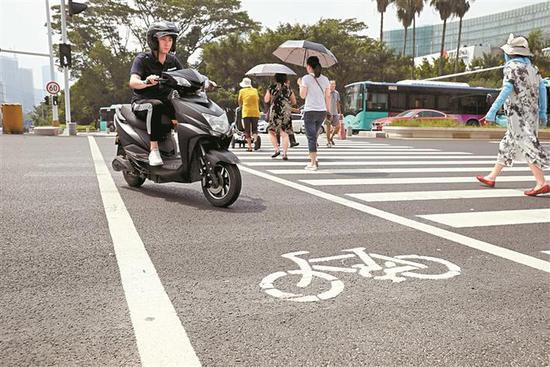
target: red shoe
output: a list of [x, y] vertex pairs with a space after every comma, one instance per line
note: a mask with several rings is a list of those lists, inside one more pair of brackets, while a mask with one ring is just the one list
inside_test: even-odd
[[546, 184], [545, 185], [538, 189], [539, 190], [532, 189], [524, 192], [525, 195], [530, 196], [536, 196], [541, 194], [545, 194], [550, 192], [550, 185]]
[[487, 186], [492, 187], [494, 187], [496, 182], [497, 181], [485, 179], [484, 176], [476, 176], [476, 179]]

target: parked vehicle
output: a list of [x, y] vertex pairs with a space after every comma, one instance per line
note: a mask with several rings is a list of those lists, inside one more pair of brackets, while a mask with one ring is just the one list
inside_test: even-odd
[[457, 121], [454, 117], [439, 111], [426, 109], [411, 109], [403, 112], [395, 116], [391, 117], [387, 117], [374, 120], [372, 124], [372, 131], [381, 131], [383, 127], [389, 125], [396, 120], [400, 121], [405, 120], [424, 120], [428, 121], [433, 120], [444, 120]]
[[101, 107], [99, 111], [99, 126], [95, 126], [102, 131], [107, 131], [114, 132], [116, 129], [114, 122], [114, 118], [116, 110], [120, 105], [115, 104], [108, 107]]

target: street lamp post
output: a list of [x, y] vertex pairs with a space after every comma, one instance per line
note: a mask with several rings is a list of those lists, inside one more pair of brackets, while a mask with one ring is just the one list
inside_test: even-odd
[[[46, 6], [47, 21], [48, 37], [49, 46], [50, 68], [50, 81], [56, 81], [54, 62], [53, 50], [52, 43], [52, 31], [50, 17], [50, 13], [49, 0], [45, 0]], [[59, 126], [58, 109], [57, 105], [53, 103], [53, 98], [51, 98], [52, 114], [52, 126]]]
[[[71, 122], [70, 97], [69, 73], [69, 69], [68, 65], [64, 65], [63, 64], [65, 93], [64, 92], [65, 100], [65, 117], [66, 125], [68, 129], [70, 135], [76, 135], [76, 123]], [[61, 13], [62, 39], [62, 43], [65, 44], [67, 43], [66, 14], [65, 5], [65, 0], [61, 0]]]

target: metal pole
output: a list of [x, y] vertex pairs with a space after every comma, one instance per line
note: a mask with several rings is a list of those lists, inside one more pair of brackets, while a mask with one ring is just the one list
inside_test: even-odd
[[0, 52], [18, 54], [30, 55], [35, 56], [43, 56], [47, 57], [51, 56], [49, 54], [32, 52], [22, 51], [13, 50], [1, 49], [0, 47]]
[[427, 81], [432, 81], [450, 78], [458, 76], [468, 75], [473, 74], [490, 71], [504, 68], [504, 65], [500, 66], [499, 66], [482, 69], [464, 72], [459, 73], [440, 76], [426, 79], [423, 79]]
[[[47, 21], [48, 35], [49, 48], [50, 68], [50, 81], [56, 81], [54, 62], [53, 50], [52, 41], [52, 31], [50, 17], [50, 13], [49, 0], [45, 0], [46, 6]], [[59, 126], [58, 109], [57, 105], [54, 105], [53, 100], [53, 96], [49, 96], [52, 107], [52, 126]]]
[[[69, 71], [69, 67], [65, 66], [63, 67], [64, 75], [64, 80], [65, 94], [64, 92], [65, 100], [65, 121], [70, 135], [76, 135], [76, 123], [71, 122], [70, 99]], [[67, 43], [66, 15], [65, 6], [65, 0], [61, 0], [61, 14], [62, 36], [62, 43]]]

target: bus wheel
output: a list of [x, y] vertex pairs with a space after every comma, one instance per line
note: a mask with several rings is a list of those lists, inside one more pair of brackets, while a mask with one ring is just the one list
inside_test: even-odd
[[479, 121], [475, 119], [471, 119], [466, 122], [467, 127], [468, 126], [475, 126], [479, 127], [480, 125]]

